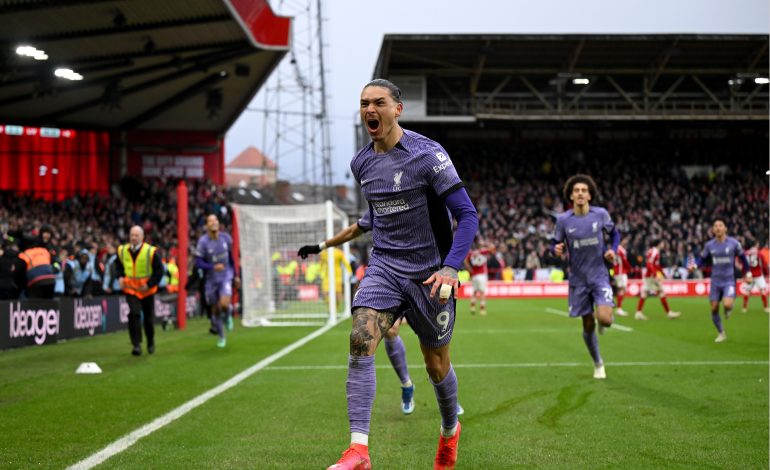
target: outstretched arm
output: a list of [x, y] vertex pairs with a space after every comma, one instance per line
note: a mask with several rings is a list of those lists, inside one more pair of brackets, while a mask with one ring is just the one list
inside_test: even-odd
[[322, 242], [316, 245], [305, 245], [298, 250], [298, 256], [304, 259], [311, 254], [317, 254], [328, 247], [333, 247], [341, 245], [358, 237], [364, 233], [364, 229], [363, 231], [356, 222], [343, 229], [336, 233], [333, 237]]

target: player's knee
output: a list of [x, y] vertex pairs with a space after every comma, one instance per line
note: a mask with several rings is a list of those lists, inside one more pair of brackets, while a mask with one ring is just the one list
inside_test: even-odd
[[445, 378], [449, 371], [449, 363], [444, 364], [439, 357], [434, 357], [426, 361], [425, 367], [428, 374], [431, 379], [434, 383], [439, 383]]
[[373, 354], [377, 344], [374, 334], [369, 325], [374, 323], [372, 321], [377, 313], [372, 310], [367, 308], [358, 308], [353, 311], [353, 325], [350, 336], [350, 354], [354, 356], [364, 356]]
[[612, 323], [612, 313], [611, 306], [607, 308], [602, 308], [597, 311], [597, 319], [600, 324], [604, 326], [610, 326]]
[[373, 352], [374, 340], [375, 342], [374, 336], [364, 328], [360, 328], [352, 330], [350, 337], [350, 354], [354, 356], [362, 356], [371, 355]]

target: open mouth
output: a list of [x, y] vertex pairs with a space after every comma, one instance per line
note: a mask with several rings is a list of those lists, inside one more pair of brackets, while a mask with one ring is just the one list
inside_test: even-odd
[[376, 131], [379, 127], [380, 124], [378, 120], [374, 119], [370, 119], [368, 120], [367, 121], [367, 125], [370, 131]]

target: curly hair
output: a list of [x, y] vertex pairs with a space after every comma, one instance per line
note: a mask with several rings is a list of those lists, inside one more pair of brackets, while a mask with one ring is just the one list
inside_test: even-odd
[[584, 174], [577, 174], [570, 177], [563, 186], [563, 197], [566, 202], [571, 202], [570, 195], [571, 195], [575, 184], [582, 183], [588, 185], [588, 190], [592, 200], [598, 199], [598, 191], [596, 183], [591, 176]]

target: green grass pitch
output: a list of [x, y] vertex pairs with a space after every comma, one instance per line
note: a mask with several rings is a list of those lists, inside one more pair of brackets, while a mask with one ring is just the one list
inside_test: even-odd
[[[657, 299], [647, 301], [647, 321], [618, 318], [630, 331], [613, 328], [599, 339], [608, 377], [604, 382], [592, 379], [592, 365], [582, 339], [580, 321], [563, 317], [556, 311], [567, 311], [565, 300], [490, 300], [486, 317], [468, 315], [468, 302], [460, 301], [451, 354], [459, 380], [459, 400], [465, 409], [457, 469], [554, 468], [715, 468], [768, 468], [768, 317], [755, 297], [747, 314], [737, 309], [725, 324], [728, 341], [716, 345], [706, 298], [670, 299], [671, 307], [683, 312], [681, 319], [667, 320]], [[219, 350], [205, 320], [192, 320], [185, 331], [156, 331], [157, 354], [131, 357], [127, 332], [74, 340], [57, 345], [0, 352], [0, 469], [66, 468], [219, 384], [315, 330], [311, 327], [247, 329], [239, 326], [229, 335], [227, 349]], [[244, 468], [323, 468], [335, 462], [348, 443], [345, 391], [349, 322], [344, 322], [105, 461], [99, 468], [141, 469]], [[377, 354], [377, 392], [371, 425], [370, 452], [374, 468], [391, 469], [431, 468], [440, 424], [434, 393], [428, 381], [414, 333], [408, 327], [402, 330], [416, 392], [416, 411], [408, 417], [399, 412], [400, 387], [382, 346]], [[105, 371], [99, 375], [75, 375], [78, 364], [94, 360]], [[625, 309], [632, 311], [636, 299], [629, 299]]]

